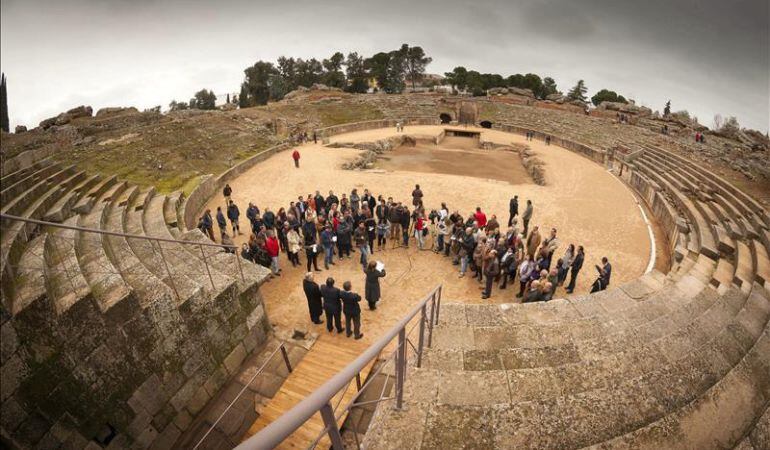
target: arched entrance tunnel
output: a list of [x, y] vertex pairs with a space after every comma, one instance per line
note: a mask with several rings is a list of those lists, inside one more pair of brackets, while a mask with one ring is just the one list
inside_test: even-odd
[[486, 121], [480, 121], [480, 125], [482, 128], [491, 129], [492, 127], [492, 122], [484, 120]]
[[439, 116], [441, 124], [448, 124], [450, 123], [452, 119], [450, 115], [446, 113], [441, 113]]

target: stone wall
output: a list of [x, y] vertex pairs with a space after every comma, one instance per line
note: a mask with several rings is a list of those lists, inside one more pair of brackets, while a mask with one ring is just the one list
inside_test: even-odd
[[386, 119], [357, 122], [316, 129], [315, 131], [320, 138], [325, 139], [335, 135], [353, 132], [384, 128], [391, 128], [395, 127], [397, 122], [402, 122], [405, 126], [424, 125], [439, 125], [440, 121], [438, 117], [412, 117], [414, 118], [394, 119]]
[[0, 362], [2, 372], [0, 429], [3, 443], [11, 448], [97, 448], [95, 439], [112, 437], [110, 448], [170, 448], [196, 415], [231, 375], [235, 374], [244, 358], [265, 342], [270, 330], [259, 289], [259, 281], [242, 290], [234, 283], [214, 299], [203, 294], [179, 304], [172, 298], [162, 297], [147, 305], [140, 305], [136, 297], [127, 298], [103, 313], [92, 295], [85, 296], [61, 315], [46, 295], [12, 317], [5, 309], [0, 310], [1, 342]]
[[185, 223], [179, 225], [181, 231], [195, 229], [198, 221], [198, 216], [203, 208], [213, 196], [224, 187], [225, 183], [236, 178], [259, 163], [279, 152], [283, 151], [292, 147], [290, 143], [285, 143], [269, 148], [235, 165], [218, 176], [208, 175], [203, 176], [199, 184], [186, 199], [181, 208], [181, 215]]
[[602, 165], [606, 163], [606, 152], [602, 150], [598, 149], [576, 142], [538, 131], [514, 125], [506, 124], [495, 124], [494, 127], [506, 132], [518, 134], [526, 134], [526, 132], [533, 132], [535, 138], [542, 140], [547, 136], [551, 136], [551, 144], [559, 146], [580, 154]]

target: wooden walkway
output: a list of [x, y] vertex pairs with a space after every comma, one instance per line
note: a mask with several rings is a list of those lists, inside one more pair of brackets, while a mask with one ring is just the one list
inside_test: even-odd
[[[325, 329], [309, 351], [285, 381], [276, 395], [259, 411], [260, 415], [244, 436], [244, 440], [256, 433], [293, 407], [359, 356], [368, 346], [365, 339], [357, 340], [345, 337], [344, 333], [331, 335]], [[316, 414], [299, 429], [284, 441], [278, 448], [293, 449], [306, 449], [324, 428], [320, 414]], [[344, 393], [340, 409], [349, 402], [356, 391], [355, 380]], [[371, 367], [371, 363], [360, 375], [363, 383]], [[338, 393], [331, 405], [336, 406], [340, 396]], [[328, 442], [328, 437], [320, 442]]]

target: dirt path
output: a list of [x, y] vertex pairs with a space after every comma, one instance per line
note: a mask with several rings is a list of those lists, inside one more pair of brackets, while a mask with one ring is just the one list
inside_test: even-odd
[[[613, 263], [613, 286], [640, 276], [646, 267], [650, 244], [645, 224], [631, 195], [602, 167], [570, 151], [538, 142], [529, 142], [533, 149], [546, 165], [547, 186], [519, 184], [456, 174], [410, 172], [399, 170], [377, 173], [341, 170], [341, 164], [356, 157], [360, 151], [346, 148], [333, 149], [311, 144], [301, 146], [301, 168], [294, 169], [289, 152], [280, 153], [261, 163], [231, 183], [234, 199], [244, 212], [249, 201], [277, 210], [299, 196], [320, 190], [326, 195], [330, 189], [339, 195], [356, 187], [407, 201], [416, 182], [422, 185], [427, 207], [437, 206], [442, 201], [466, 215], [479, 205], [489, 214], [496, 211], [502, 223], [507, 222], [508, 200], [516, 193], [523, 204], [526, 199], [533, 199], [534, 213], [532, 224], [547, 230], [554, 226], [558, 229], [562, 245], [556, 254], [560, 257], [569, 242], [586, 248], [586, 263], [578, 279], [576, 294], [586, 293], [595, 277], [593, 266], [604, 255]], [[448, 259], [428, 251], [418, 252], [413, 245], [408, 249], [392, 249], [390, 242], [386, 252], [375, 251], [374, 257], [385, 262], [388, 274], [382, 285], [383, 301], [376, 312], [364, 311], [362, 319], [365, 341], [373, 340], [394, 323], [435, 284], [444, 283], [444, 301], [481, 303], [479, 284], [468, 277], [459, 280], [456, 267]], [[301, 281], [305, 266], [294, 269], [282, 254], [283, 276], [267, 283], [262, 290], [270, 320], [278, 326], [310, 328], [328, 338], [324, 328], [309, 323]], [[363, 274], [357, 260], [358, 254], [353, 254], [353, 259], [344, 261], [317, 275], [319, 279], [334, 276], [339, 282], [350, 279], [355, 290], [363, 293]], [[383, 138], [396, 133], [390, 129], [380, 129], [335, 136], [332, 141], [359, 142]], [[503, 144], [525, 143], [524, 138], [494, 130], [480, 130], [483, 139]], [[504, 291], [495, 288], [489, 301], [498, 303], [515, 301], [511, 287]], [[406, 127], [405, 133], [436, 134], [443, 128], [437, 126]], [[220, 195], [207, 205], [213, 210], [224, 202]], [[480, 162], [471, 159], [467, 163], [470, 168]], [[516, 157], [508, 152], [504, 157]], [[565, 295], [560, 289], [556, 296]]]

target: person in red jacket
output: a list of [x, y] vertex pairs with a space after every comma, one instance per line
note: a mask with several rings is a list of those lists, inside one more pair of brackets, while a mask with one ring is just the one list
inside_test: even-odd
[[474, 216], [474, 218], [477, 223], [478, 228], [483, 228], [487, 225], [487, 220], [486, 215], [482, 212], [480, 207], [477, 207]]
[[292, 154], [292, 159], [293, 157], [294, 163], [296, 168], [299, 168], [300, 153], [299, 152], [297, 149], [295, 149]]
[[274, 231], [270, 230], [267, 234], [267, 238], [265, 244], [266, 253], [267, 252], [271, 259], [271, 268], [273, 275], [280, 276], [279, 259], [279, 242], [275, 235]]

